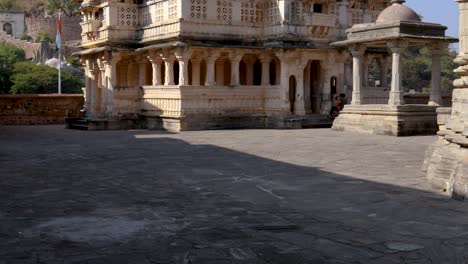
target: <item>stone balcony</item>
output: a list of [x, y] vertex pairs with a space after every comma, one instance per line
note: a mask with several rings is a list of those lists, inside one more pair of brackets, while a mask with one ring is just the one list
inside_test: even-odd
[[98, 39], [99, 39], [99, 30], [102, 24], [100, 20], [96, 20], [95, 19], [86, 21], [80, 23], [82, 30], [83, 43], [89, 41], [94, 41]]

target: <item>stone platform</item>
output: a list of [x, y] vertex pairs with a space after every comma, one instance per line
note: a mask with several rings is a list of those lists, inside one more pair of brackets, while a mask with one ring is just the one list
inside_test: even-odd
[[392, 264], [463, 263], [468, 257], [468, 205], [430, 191], [424, 174], [420, 169], [425, 148], [436, 140], [436, 136], [410, 137], [364, 136], [327, 129], [289, 130], [228, 130], [183, 132], [176, 134], [160, 131], [133, 130], [129, 131], [94, 131], [66, 130], [61, 126], [3, 126], [0, 131], [0, 264], [189, 264], [340, 264], [363, 263]]
[[344, 109], [336, 119], [333, 124], [333, 129], [339, 131], [348, 131], [369, 134], [399, 136], [424, 135], [435, 135], [438, 129], [437, 120], [436, 107], [425, 105], [403, 105], [397, 106], [372, 104], [374, 105], [346, 105]]

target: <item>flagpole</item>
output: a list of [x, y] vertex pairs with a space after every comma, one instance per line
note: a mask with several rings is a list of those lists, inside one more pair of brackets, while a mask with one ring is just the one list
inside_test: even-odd
[[[61, 36], [57, 39], [60, 43], [56, 43], [57, 46], [58, 44], [58, 94], [60, 94], [62, 93], [61, 84]], [[61, 10], [59, 10], [59, 17], [58, 19], [59, 21], [58, 33], [56, 33], [61, 35], [61, 33]]]

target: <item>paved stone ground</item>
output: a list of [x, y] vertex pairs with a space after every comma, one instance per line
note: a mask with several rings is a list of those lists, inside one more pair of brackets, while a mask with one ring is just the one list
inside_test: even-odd
[[0, 264], [58, 263], [89, 264], [121, 264], [181, 263], [204, 264], [245, 263], [380, 263], [468, 263], [468, 205], [427, 191], [424, 175], [420, 170], [425, 149], [436, 138], [432, 137], [397, 138], [381, 136], [365, 136], [321, 129], [311, 130], [246, 130], [189, 132], [174, 134], [151, 131], [115, 131], [93, 132], [66, 130], [59, 126], [4, 127], [0, 131]]

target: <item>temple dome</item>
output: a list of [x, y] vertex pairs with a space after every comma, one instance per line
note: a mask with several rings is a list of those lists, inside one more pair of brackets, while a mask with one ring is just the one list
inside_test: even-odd
[[415, 11], [408, 7], [402, 4], [406, 1], [402, 0], [391, 0], [392, 5], [383, 10], [378, 17], [376, 21], [377, 24], [384, 23], [388, 23], [400, 21], [421, 22], [421, 18], [419, 16]]

